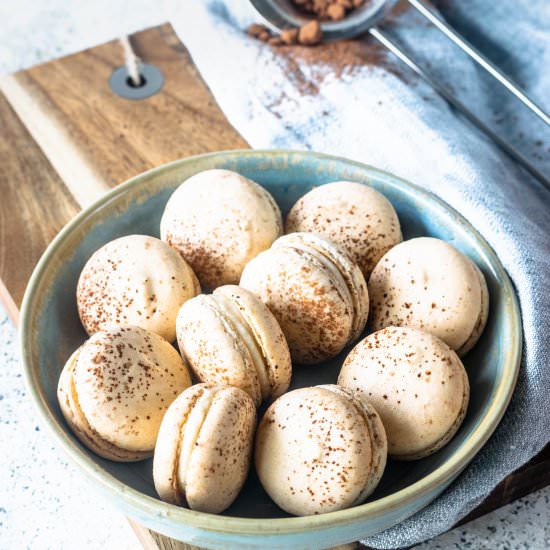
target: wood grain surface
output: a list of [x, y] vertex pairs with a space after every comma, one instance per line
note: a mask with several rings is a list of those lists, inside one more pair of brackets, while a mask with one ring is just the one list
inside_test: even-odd
[[[161, 68], [166, 82], [160, 93], [145, 100], [133, 101], [120, 98], [109, 89], [108, 79], [114, 69], [122, 64], [121, 48], [117, 42], [112, 42], [0, 79], [0, 297], [15, 323], [26, 284], [37, 261], [47, 245], [64, 224], [107, 189], [145, 170], [182, 157], [217, 150], [246, 148], [247, 144], [228, 123], [170, 25], [166, 24], [132, 35], [131, 41], [137, 53], [144, 61]], [[502, 482], [486, 501], [464, 521], [470, 520], [550, 483], [550, 445], [541, 454]], [[143, 547], [149, 550], [190, 550], [195, 548], [150, 531], [130, 520], [131, 525]]]
[[132, 44], [138, 56], [159, 68], [166, 77], [162, 92], [144, 100], [134, 101], [119, 97], [111, 91], [108, 81], [113, 69], [123, 63], [119, 43], [112, 42], [20, 72], [1, 81], [0, 88], [82, 207], [91, 202], [108, 188], [148, 169], [182, 157], [216, 150], [246, 148], [247, 144], [230, 125], [197, 72], [187, 52], [168, 24], [132, 36]]
[[26, 284], [37, 261], [47, 245], [66, 222], [78, 212], [79, 207], [43, 153], [31, 137], [28, 132], [4, 97], [0, 93], [0, 187], [1, 191], [0, 210], [0, 276], [4, 288], [3, 297], [10, 317], [17, 322], [17, 309], [21, 302]]

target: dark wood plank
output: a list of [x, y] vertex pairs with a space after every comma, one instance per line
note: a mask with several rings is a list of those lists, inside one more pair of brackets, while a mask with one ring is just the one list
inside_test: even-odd
[[504, 479], [482, 503], [458, 524], [461, 525], [484, 515], [531, 493], [550, 485], [550, 443], [543, 450], [529, 462]]
[[78, 212], [79, 208], [62, 181], [7, 102], [4, 96], [0, 93], [0, 188], [1, 192], [0, 209], [0, 278], [3, 286], [0, 296], [13, 320], [17, 322], [17, 309], [20, 305], [27, 282], [37, 261], [47, 245], [66, 222]]

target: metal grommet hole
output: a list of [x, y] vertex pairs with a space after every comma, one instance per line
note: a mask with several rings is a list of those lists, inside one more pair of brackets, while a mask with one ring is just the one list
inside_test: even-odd
[[147, 64], [140, 64], [139, 69], [140, 80], [138, 86], [134, 83], [130, 75], [126, 66], [119, 67], [113, 71], [109, 80], [109, 84], [113, 92], [119, 96], [128, 99], [135, 100], [144, 99], [152, 96], [159, 92], [162, 88], [164, 83], [164, 78], [162, 73], [157, 67]]

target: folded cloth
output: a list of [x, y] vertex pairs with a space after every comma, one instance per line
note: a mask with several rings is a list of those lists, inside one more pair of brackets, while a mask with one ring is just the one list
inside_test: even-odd
[[[476, 507], [502, 479], [534, 456], [549, 440], [550, 373], [548, 339], [550, 324], [550, 193], [501, 152], [491, 141], [461, 117], [427, 85], [370, 39], [311, 48], [274, 48], [247, 36], [242, 30], [261, 19], [245, 0], [208, 1], [180, 3], [171, 21], [227, 117], [252, 147], [307, 149], [348, 157], [390, 171], [430, 190], [461, 212], [481, 233], [497, 253], [513, 281], [520, 299], [525, 342], [520, 376], [512, 402], [496, 433], [463, 474], [432, 504], [400, 524], [362, 542], [380, 549], [416, 544], [445, 531]], [[550, 174], [548, 128], [482, 75], [479, 69], [442, 35], [409, 10], [399, 7], [387, 26], [393, 37], [452, 86], [455, 93], [496, 129], [524, 151], [542, 172]], [[541, 100], [550, 98], [550, 74], [545, 70], [550, 60], [550, 9], [546, 0], [486, 2], [482, 0], [445, 1], [445, 15]]]

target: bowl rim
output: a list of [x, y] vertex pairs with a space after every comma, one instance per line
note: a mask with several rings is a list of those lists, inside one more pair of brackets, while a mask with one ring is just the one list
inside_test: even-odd
[[[135, 511], [150, 516], [164, 517], [202, 531], [246, 535], [282, 535], [334, 528], [378, 517], [399, 507], [409, 505], [448, 483], [461, 472], [485, 444], [498, 425], [510, 401], [518, 377], [521, 358], [522, 330], [519, 304], [511, 282], [500, 261], [490, 246], [474, 227], [457, 211], [433, 193], [388, 172], [359, 162], [328, 154], [284, 149], [254, 150], [244, 149], [208, 153], [183, 158], [143, 172], [116, 186], [81, 211], [61, 229], [42, 255], [29, 280], [21, 306], [19, 337], [20, 352], [27, 390], [42, 420], [54, 435], [58, 443], [89, 479], [99, 483], [102, 489], [116, 500], [122, 499]], [[509, 305], [509, 320], [512, 326], [512, 338], [507, 350], [500, 383], [479, 424], [447, 460], [433, 471], [407, 487], [379, 499], [346, 509], [313, 516], [277, 518], [249, 518], [202, 513], [169, 504], [145, 494], [127, 485], [102, 468], [73, 439], [52, 414], [31, 366], [30, 335], [32, 322], [39, 299], [37, 289], [58, 249], [80, 224], [108, 202], [123, 196], [133, 187], [145, 186], [150, 179], [185, 165], [212, 158], [257, 157], [260, 161], [287, 155], [298, 159], [342, 162], [351, 167], [367, 171], [375, 177], [434, 202], [440, 207], [448, 211], [475, 239], [500, 282], [506, 301]]]

